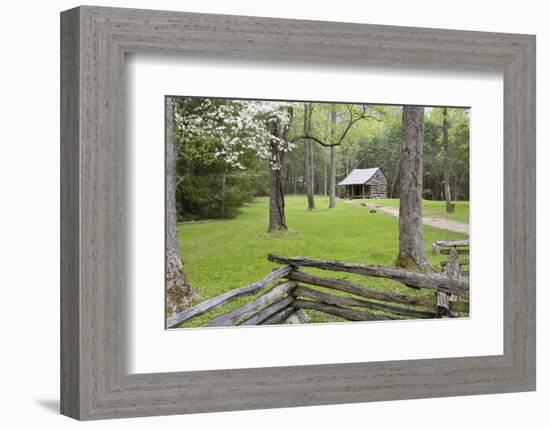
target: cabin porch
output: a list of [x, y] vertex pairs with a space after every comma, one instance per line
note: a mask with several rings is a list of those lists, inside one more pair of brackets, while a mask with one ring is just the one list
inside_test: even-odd
[[371, 185], [354, 184], [352, 185], [345, 185], [345, 198], [372, 198], [371, 191]]

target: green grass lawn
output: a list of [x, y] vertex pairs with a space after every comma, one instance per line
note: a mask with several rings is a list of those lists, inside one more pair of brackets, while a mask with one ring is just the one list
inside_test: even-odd
[[[443, 218], [457, 221], [467, 223], [469, 222], [469, 201], [454, 201], [455, 207], [455, 212], [451, 214], [447, 213], [445, 201], [431, 200], [423, 200], [423, 216], [429, 216]], [[399, 207], [399, 199], [370, 199], [369, 203], [379, 204], [384, 206]], [[353, 201], [355, 205], [362, 202], [361, 198]]]
[[[258, 280], [279, 266], [266, 260], [269, 253], [291, 256], [299, 256], [374, 264], [393, 265], [398, 249], [398, 219], [382, 213], [371, 213], [358, 205], [338, 200], [336, 209], [328, 209], [328, 197], [316, 196], [317, 211], [307, 211], [306, 196], [286, 196], [286, 214], [289, 233], [270, 235], [266, 232], [268, 224], [268, 198], [259, 198], [244, 207], [241, 214], [234, 219], [180, 224], [179, 229], [181, 251], [189, 279], [206, 300], [234, 288], [241, 287]], [[317, 270], [313, 273], [327, 277], [336, 277], [367, 285], [372, 288], [400, 291], [407, 294], [430, 294], [429, 290], [416, 291], [395, 282], [383, 279], [366, 278], [350, 274]], [[446, 257], [432, 255], [431, 245], [433, 241], [442, 239], [449, 240], [465, 239], [466, 235], [424, 226], [425, 249], [436, 270], [440, 271], [439, 262]], [[215, 310], [194, 319], [183, 326], [199, 326], [221, 313], [237, 307], [258, 296], [240, 297]], [[314, 322], [338, 321], [337, 318], [316, 312], [308, 313]]]

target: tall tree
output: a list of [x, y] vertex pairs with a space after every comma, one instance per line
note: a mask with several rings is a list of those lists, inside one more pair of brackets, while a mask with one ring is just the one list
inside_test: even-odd
[[424, 107], [414, 106], [404, 106], [402, 114], [401, 176], [400, 202], [399, 217], [399, 251], [396, 264], [403, 268], [424, 271], [429, 271], [431, 267], [425, 253], [422, 231], [422, 189], [423, 171]]
[[442, 113], [443, 117], [442, 124], [442, 133], [444, 157], [444, 166], [443, 170], [444, 176], [444, 190], [446, 205], [446, 209], [447, 213], [453, 213], [455, 207], [452, 201], [451, 195], [450, 174], [449, 147], [449, 131], [448, 110], [445, 106]]
[[174, 123], [174, 112], [173, 101], [171, 97], [165, 97], [166, 144], [166, 183], [165, 187], [166, 207], [166, 256], [165, 281], [167, 305], [168, 310], [174, 313], [179, 311], [188, 306], [191, 302], [198, 294], [194, 288], [188, 281], [184, 269], [184, 264], [181, 256], [177, 228], [176, 194], [177, 168], [177, 152]]
[[291, 123], [293, 112], [292, 106], [287, 109], [289, 118], [287, 120], [280, 116], [275, 116], [271, 121], [271, 131], [274, 138], [270, 142], [271, 159], [270, 164], [270, 176], [271, 180], [269, 206], [269, 221], [268, 232], [271, 233], [285, 231], [289, 230], [286, 224], [285, 209], [285, 205], [282, 176], [282, 168], [285, 142], [288, 140], [288, 134]]
[[[331, 145], [330, 150], [330, 168], [329, 191], [329, 208], [336, 208], [336, 145]], [[330, 136], [331, 142], [334, 144], [336, 136], [336, 110], [334, 105], [332, 103], [330, 114], [331, 119]]]
[[[314, 173], [314, 159], [313, 144], [311, 140], [308, 138], [304, 140], [305, 151], [304, 149], [305, 173], [305, 182], [308, 205], [308, 209], [312, 210], [316, 209], [314, 197], [315, 176]], [[304, 103], [304, 135], [309, 135], [311, 126], [311, 120], [313, 109], [311, 103]]]

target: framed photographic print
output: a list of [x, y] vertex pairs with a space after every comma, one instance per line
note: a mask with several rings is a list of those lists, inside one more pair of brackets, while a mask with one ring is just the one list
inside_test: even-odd
[[84, 6], [61, 13], [62, 218], [61, 391], [62, 413], [80, 420], [205, 412], [535, 390], [535, 36], [94, 7]]

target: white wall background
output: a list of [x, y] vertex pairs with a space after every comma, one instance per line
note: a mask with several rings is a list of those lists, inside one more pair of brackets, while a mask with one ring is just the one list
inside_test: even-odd
[[[59, 11], [76, 6], [79, 2], [58, 0], [48, 2], [30, 1], [3, 3], [1, 24], [2, 62], [0, 69], [0, 292], [1, 339], [0, 420], [3, 425], [14, 426], [22, 425], [63, 426], [74, 422], [58, 414], [59, 350]], [[126, 426], [166, 425], [241, 426], [309, 425], [326, 426], [349, 424], [372, 424], [422, 426], [433, 423], [462, 427], [487, 422], [505, 427], [520, 425], [541, 426], [549, 424], [550, 378], [547, 361], [550, 338], [547, 327], [550, 317], [542, 304], [550, 295], [544, 284], [550, 277], [542, 270], [550, 252], [541, 242], [548, 238], [548, 209], [550, 170], [542, 166], [550, 161], [548, 148], [543, 142], [549, 138], [549, 126], [545, 120], [550, 114], [548, 79], [550, 72], [550, 29], [544, 2], [535, 0], [501, 1], [456, 0], [447, 2], [426, 0], [392, 0], [375, 2], [344, 0], [336, 2], [281, 0], [186, 0], [128, 1], [95, 1], [97, 5], [310, 19], [537, 34], [538, 50], [538, 219], [539, 244], [538, 293], [538, 392], [315, 407], [109, 421], [109, 425]]]

